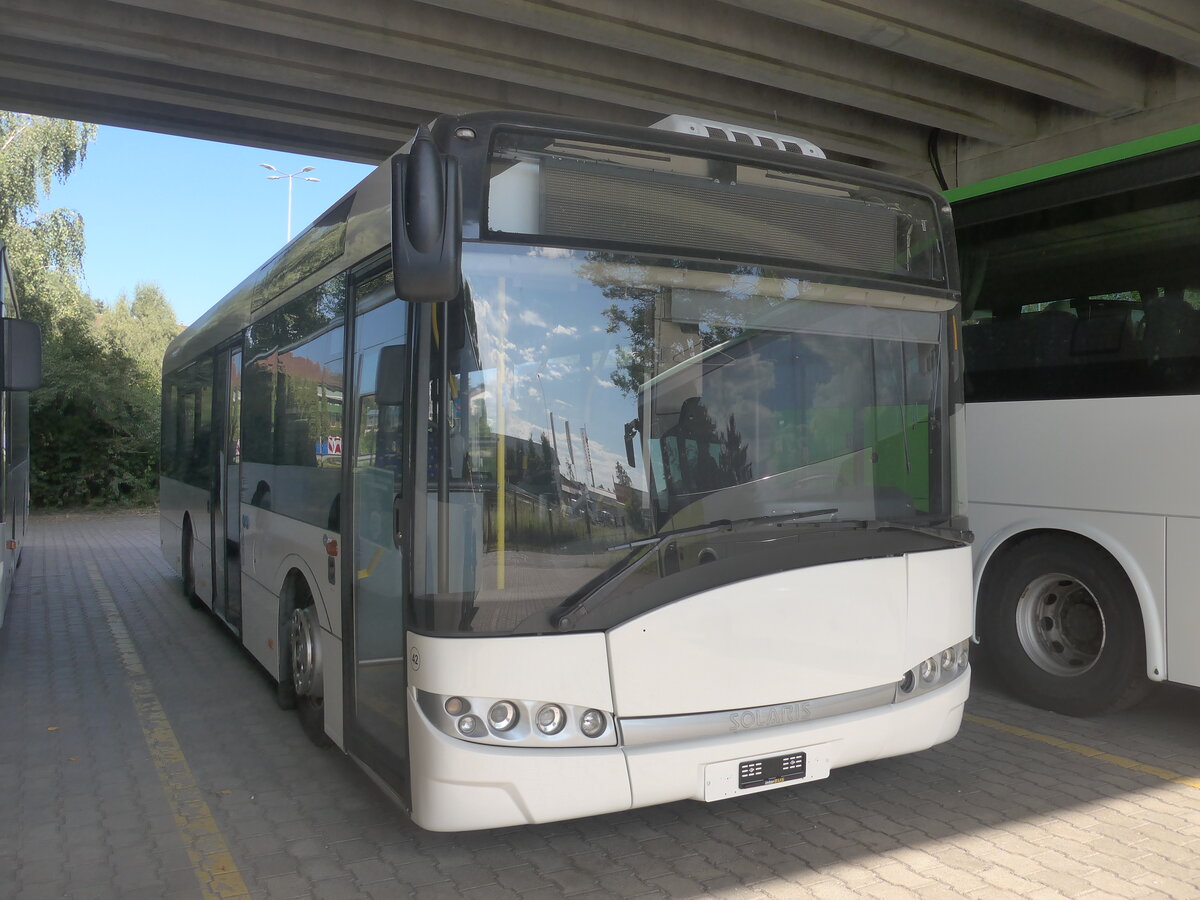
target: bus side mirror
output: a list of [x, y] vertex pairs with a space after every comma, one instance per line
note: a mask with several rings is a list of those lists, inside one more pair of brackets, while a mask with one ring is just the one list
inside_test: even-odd
[[3, 379], [0, 389], [11, 391], [27, 391], [39, 388], [42, 383], [42, 343], [40, 326], [35, 322], [4, 317], [0, 319], [0, 367]]
[[640, 417], [632, 420], [624, 425], [624, 438], [627, 461], [630, 467], [636, 467], [634, 452], [634, 436], [639, 433], [641, 426], [641, 422]]
[[397, 297], [410, 302], [445, 302], [457, 297], [461, 286], [461, 189], [457, 159], [439, 152], [428, 130], [420, 127], [407, 155], [398, 154], [392, 158], [392, 190], [391, 223], [393, 279]]

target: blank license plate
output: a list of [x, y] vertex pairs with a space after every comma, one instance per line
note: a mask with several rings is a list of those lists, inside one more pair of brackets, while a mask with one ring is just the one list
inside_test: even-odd
[[747, 789], [805, 778], [807, 773], [807, 754], [801, 751], [784, 755], [742, 762], [738, 766], [738, 789]]

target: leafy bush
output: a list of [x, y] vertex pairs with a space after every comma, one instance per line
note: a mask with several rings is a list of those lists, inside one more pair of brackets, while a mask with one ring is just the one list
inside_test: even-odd
[[7, 245], [21, 317], [40, 323], [43, 331], [44, 385], [30, 397], [31, 494], [36, 506], [86, 506], [149, 503], [155, 498], [159, 426], [160, 365], [165, 346], [178, 330], [173, 311], [156, 285], [138, 284], [132, 304], [123, 296], [108, 309], [95, 302], [79, 287], [84, 249], [83, 220], [76, 212], [61, 209], [41, 211], [38, 202], [56, 180], [65, 180], [82, 160], [97, 128], [87, 124], [0, 112], [0, 237]]

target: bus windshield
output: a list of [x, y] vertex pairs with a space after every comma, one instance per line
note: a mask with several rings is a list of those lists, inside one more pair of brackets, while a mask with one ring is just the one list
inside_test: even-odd
[[449, 522], [440, 550], [452, 559], [452, 574], [437, 582], [433, 565], [415, 605], [426, 630], [480, 633], [537, 632], [563, 626], [564, 612], [600, 587], [620, 595], [654, 583], [654, 604], [671, 599], [665, 582], [704, 565], [707, 578], [741, 579], [778, 567], [804, 533], [884, 522], [902, 526], [947, 527], [957, 508], [949, 468], [946, 340], [950, 302], [932, 297], [814, 282], [776, 269], [549, 247], [479, 243], [464, 248], [465, 302], [452, 306], [447, 331], [446, 476], [449, 486], [432, 506]]

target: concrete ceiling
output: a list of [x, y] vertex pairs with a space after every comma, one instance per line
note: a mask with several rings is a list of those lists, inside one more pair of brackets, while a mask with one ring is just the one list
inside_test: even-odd
[[375, 163], [438, 113], [509, 107], [645, 124], [671, 113], [685, 113], [808, 137], [834, 157], [932, 180], [931, 141], [951, 187], [1200, 122], [1200, 0], [419, 0], [0, 0], [0, 108]]

